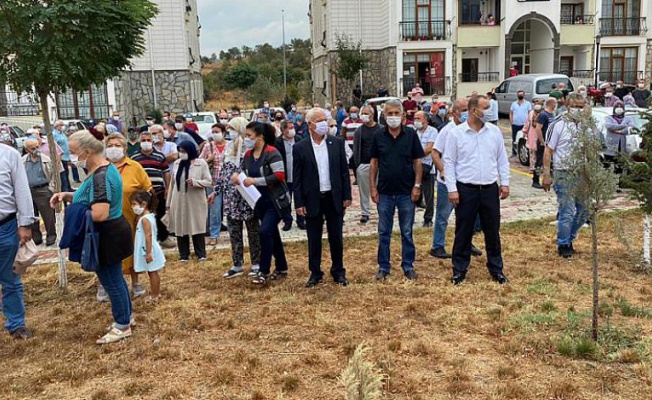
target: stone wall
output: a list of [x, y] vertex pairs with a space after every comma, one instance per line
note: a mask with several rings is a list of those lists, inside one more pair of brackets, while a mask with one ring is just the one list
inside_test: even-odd
[[[369, 62], [363, 72], [363, 98], [376, 97], [376, 92], [382, 83], [392, 96], [397, 96], [396, 63], [396, 48], [389, 48], [381, 50], [365, 50], [364, 52], [369, 58]], [[348, 107], [352, 102], [352, 91], [359, 82], [358, 76], [352, 81], [346, 81], [342, 79], [338, 79], [337, 74], [331, 71], [326, 78], [327, 82], [327, 87], [326, 92], [328, 97], [323, 96], [320, 89], [314, 91], [315, 101], [323, 105], [325, 103], [340, 100]], [[328, 53], [328, 65], [332, 66], [336, 65], [338, 55], [335, 51]], [[321, 88], [322, 83], [314, 83]]]
[[[199, 110], [203, 110], [203, 87], [200, 74], [187, 71], [155, 71], [155, 78], [158, 110], [169, 111], [173, 113], [179, 113]], [[116, 108], [124, 113], [126, 120], [130, 121], [135, 118], [137, 124], [144, 123], [144, 118], [148, 111], [152, 110], [154, 106], [152, 75], [151, 71], [127, 71], [114, 81], [116, 100]]]

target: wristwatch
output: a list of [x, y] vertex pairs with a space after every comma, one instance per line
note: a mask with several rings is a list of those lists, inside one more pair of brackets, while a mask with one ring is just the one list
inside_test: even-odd
[[416, 184], [415, 183], [414, 188], [420, 189], [421, 188], [421, 184]]

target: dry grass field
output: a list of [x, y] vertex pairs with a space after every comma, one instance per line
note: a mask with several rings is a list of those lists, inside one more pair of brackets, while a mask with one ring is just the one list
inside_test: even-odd
[[[212, 399], [245, 400], [284, 399], [344, 399], [344, 390], [337, 379], [357, 345], [364, 343], [370, 348], [367, 358], [383, 371], [383, 399], [652, 399], [652, 277], [636, 269], [632, 252], [623, 239], [636, 249], [640, 242], [640, 213], [626, 212], [601, 217], [601, 341], [598, 347], [586, 339], [590, 324], [591, 287], [589, 231], [584, 229], [576, 245], [577, 257], [566, 261], [556, 256], [553, 227], [545, 220], [510, 224], [502, 227], [506, 272], [512, 283], [502, 287], [490, 281], [483, 258], [474, 260], [466, 283], [459, 287], [449, 285], [450, 264], [428, 256], [432, 231], [416, 230], [418, 282], [409, 284], [396, 268], [388, 283], [374, 283], [376, 238], [347, 239], [345, 261], [352, 285], [343, 289], [329, 283], [312, 290], [303, 288], [307, 275], [305, 242], [286, 246], [292, 271], [288, 279], [261, 290], [249, 284], [245, 277], [229, 281], [220, 278], [231, 261], [228, 252], [214, 252], [209, 262], [182, 265], [171, 261], [162, 276], [163, 299], [157, 306], [148, 306], [139, 298], [135, 303], [137, 326], [131, 339], [103, 347], [93, 344], [111, 321], [109, 306], [96, 303], [94, 277], [72, 267], [69, 291], [62, 294], [57, 288], [55, 266], [29, 270], [25, 280], [29, 323], [36, 335], [32, 340], [17, 343], [4, 334], [0, 335], [0, 399]], [[398, 267], [398, 239], [395, 235], [392, 245], [394, 264]]]

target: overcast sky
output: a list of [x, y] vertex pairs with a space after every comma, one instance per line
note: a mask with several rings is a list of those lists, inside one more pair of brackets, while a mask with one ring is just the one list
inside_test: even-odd
[[281, 10], [285, 9], [285, 30], [286, 42], [293, 38], [309, 39], [310, 35], [308, 12], [309, 0], [198, 0], [199, 15], [201, 26], [201, 55], [208, 56], [215, 52], [219, 57], [219, 52], [234, 47], [241, 48], [244, 44], [250, 47], [267, 42], [275, 46], [280, 46], [282, 42], [282, 17]]

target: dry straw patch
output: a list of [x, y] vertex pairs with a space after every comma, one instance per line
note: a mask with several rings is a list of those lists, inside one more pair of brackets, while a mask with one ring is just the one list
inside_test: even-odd
[[[287, 245], [291, 276], [262, 290], [251, 286], [245, 278], [227, 281], [220, 277], [230, 261], [228, 252], [214, 252], [209, 263], [169, 264], [162, 276], [164, 300], [154, 307], [136, 299], [134, 309], [139, 324], [130, 340], [101, 348], [92, 344], [110, 322], [110, 306], [95, 303], [93, 277], [74, 270], [68, 293], [58, 293], [55, 266], [30, 270], [25, 281], [28, 322], [37, 336], [28, 342], [14, 342], [5, 334], [0, 335], [0, 399], [222, 399], [231, 400], [298, 399], [345, 399], [345, 390], [338, 380], [357, 346], [364, 343], [370, 348], [365, 359], [381, 370], [383, 399], [651, 399], [652, 372], [646, 338], [652, 333], [652, 320], [644, 315], [652, 300], [651, 277], [634, 271], [634, 260], [616, 237], [615, 220], [629, 227], [638, 227], [642, 217], [635, 212], [607, 215], [601, 221], [602, 300], [608, 303], [600, 324], [614, 328], [598, 354], [573, 339], [590, 324], [584, 315], [591, 309], [590, 272], [590, 242], [585, 230], [575, 246], [579, 255], [569, 261], [556, 257], [553, 228], [545, 220], [505, 225], [502, 229], [506, 272], [512, 282], [503, 288], [491, 282], [484, 266], [485, 258], [473, 260], [467, 283], [458, 288], [449, 285], [450, 265], [427, 255], [431, 241], [431, 231], [416, 231], [418, 283], [406, 283], [399, 270], [399, 238], [395, 235], [392, 247], [393, 275], [385, 284], [374, 283], [376, 243], [374, 238], [347, 239], [346, 266], [353, 285], [343, 288], [328, 284], [311, 291], [302, 288], [307, 276], [306, 243]], [[628, 229], [632, 244], [638, 243], [638, 230]], [[572, 344], [566, 349], [564, 337]]]

